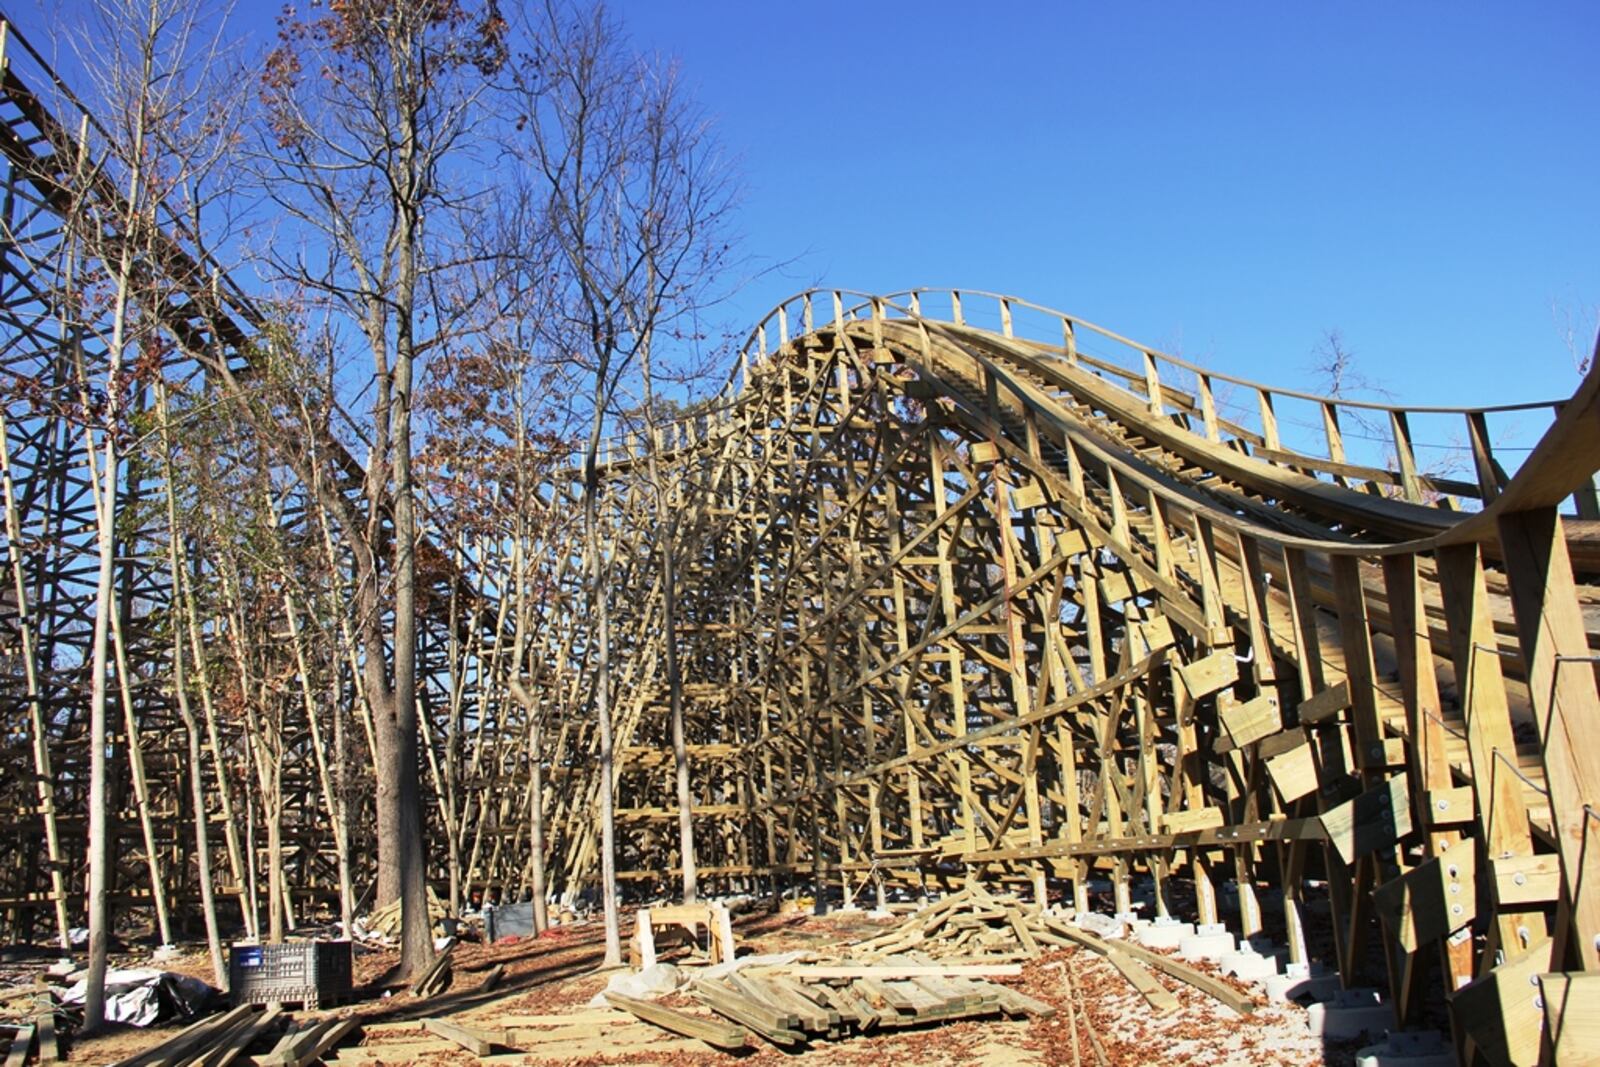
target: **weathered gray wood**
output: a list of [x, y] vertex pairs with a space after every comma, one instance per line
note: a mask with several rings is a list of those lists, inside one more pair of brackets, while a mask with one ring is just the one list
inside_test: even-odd
[[456, 1023], [445, 1019], [431, 1018], [423, 1020], [425, 1028], [435, 1035], [454, 1042], [478, 1056], [488, 1056], [495, 1046], [506, 1044], [507, 1036], [503, 1030], [491, 1030], [487, 1028]]
[[608, 991], [605, 996], [608, 1003], [627, 1011], [640, 1019], [681, 1035], [697, 1039], [719, 1048], [732, 1051], [747, 1048], [751, 1043], [749, 1032], [741, 1026], [724, 1024], [715, 1020], [697, 1017], [672, 1009]]
[[34, 1042], [36, 1031], [35, 1024], [27, 1023], [17, 1027], [9, 1046], [9, 1050], [5, 1062], [5, 1067], [24, 1067], [29, 1057]]

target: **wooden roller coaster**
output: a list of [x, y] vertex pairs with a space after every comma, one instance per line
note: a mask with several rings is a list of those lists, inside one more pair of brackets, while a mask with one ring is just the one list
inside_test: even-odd
[[[1327, 959], [1346, 983], [1381, 982], [1402, 1025], [1447, 1001], [1461, 1046], [1496, 1062], [1530, 1062], [1600, 1001], [1600, 747], [1581, 738], [1600, 724], [1596, 685], [1600, 558], [1593, 472], [1600, 467], [1600, 371], [1559, 402], [1469, 409], [1412, 408], [1271, 388], [1176, 359], [1059, 312], [997, 294], [920, 290], [888, 295], [811, 291], [779, 305], [752, 334], [723, 392], [656, 435], [614, 439], [604, 456], [602, 497], [617, 755], [613, 782], [598, 779], [592, 707], [595, 647], [576, 529], [544, 527], [538, 617], [509, 621], [502, 606], [512, 548], [491, 531], [463, 535], [436, 521], [422, 701], [431, 862], [454, 907], [471, 892], [523, 893], [530, 881], [530, 811], [541, 806], [551, 892], [575, 900], [599, 877], [598, 794], [615, 790], [619, 881], [640, 900], [674, 890], [680, 811], [668, 710], [682, 702], [698, 876], [714, 892], [807, 891], [846, 903], [949, 890], [976, 878], [1075, 909], [1136, 910], [1282, 939], [1294, 964]], [[60, 147], [76, 136], [29, 90], [22, 67], [43, 62], [15, 50], [0, 95], [0, 147], [6, 156], [3, 273], [5, 558], [0, 657], [0, 932], [65, 938], [81, 912], [93, 508], [69, 420], [41, 398], [66, 385], [61, 322], [51, 303]], [[219, 890], [253, 930], [261, 872], [281, 864], [291, 924], [340, 896], [342, 861], [359, 888], [371, 881], [370, 780], [329, 786], [329, 745], [364, 752], [353, 664], [300, 633], [292, 604], [268, 623], [288, 678], [271, 746], [281, 798], [271, 839], [257, 791], [259, 728], [207, 703], [203, 811], [191, 795], [168, 636], [179, 615], [163, 508], [120, 535], [115, 896], [122, 914], [147, 914], [164, 939], [187, 922], [199, 899], [187, 828], [203, 817], [225, 830]], [[242, 293], [172, 259], [175, 315], [242, 366], [259, 320]], [[188, 619], [195, 658], [227, 659], [234, 618]], [[160, 466], [130, 464], [123, 492], [132, 501], [160, 498]], [[525, 648], [531, 702], [509, 699], [513, 647]], [[545, 486], [553, 505], [580, 492], [576, 470]], [[663, 483], [676, 521], [669, 536], [657, 520]], [[196, 544], [187, 579], [218, 565]], [[81, 329], [77, 352], [95, 359], [94, 330]], [[677, 563], [672, 588], [662, 587], [661, 552]], [[173, 382], [199, 372], [175, 359]]]

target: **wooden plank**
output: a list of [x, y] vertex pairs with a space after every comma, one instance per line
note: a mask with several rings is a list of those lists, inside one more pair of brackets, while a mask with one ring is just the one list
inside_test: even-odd
[[732, 962], [736, 958], [737, 950], [732, 929], [731, 915], [726, 905], [716, 902], [709, 907], [712, 921], [711, 930], [713, 949], [712, 955], [715, 962], [722, 963]]
[[302, 1049], [299, 1057], [287, 1063], [284, 1067], [301, 1067], [326, 1057], [328, 1053], [360, 1028], [360, 1022], [356, 1017], [337, 1020], [330, 1020], [328, 1024], [320, 1028], [320, 1033], [314, 1041]]
[[9, 1048], [9, 1052], [5, 1061], [5, 1067], [24, 1067], [28, 1059], [35, 1038], [36, 1028], [33, 1023], [18, 1025]]
[[653, 924], [653, 908], [639, 908], [635, 916], [635, 931], [629, 945], [630, 963], [640, 970], [653, 966], [657, 963]]
[[161, 1044], [118, 1062], [114, 1067], [155, 1067], [159, 1065], [176, 1063], [190, 1056], [198, 1049], [206, 1046], [220, 1034], [228, 1031], [258, 1010], [255, 1005], [240, 1005], [223, 1014], [210, 1016], [195, 1023]]
[[825, 1033], [839, 1024], [839, 1015], [819, 1005], [780, 975], [767, 975], [760, 978], [751, 977], [749, 981], [768, 1002], [788, 1011], [800, 1020], [801, 1028], [812, 1033]]
[[219, 1040], [205, 1056], [190, 1062], [190, 1067], [226, 1067], [244, 1054], [255, 1041], [268, 1030], [278, 1025], [282, 1015], [282, 1008], [271, 1006], [264, 1011], [244, 1021], [224, 1038]]
[[1413, 831], [1407, 773], [1402, 772], [1380, 782], [1353, 799], [1326, 811], [1319, 817], [1328, 841], [1338, 852], [1342, 860], [1347, 864], [1378, 849], [1392, 846]]
[[273, 1049], [262, 1057], [257, 1057], [256, 1063], [265, 1067], [300, 1067], [319, 1058], [359, 1024], [356, 1019], [321, 1019], [302, 1021], [285, 1033]]
[[972, 463], [976, 465], [992, 464], [998, 460], [1000, 453], [998, 446], [990, 442], [972, 442], [969, 447], [969, 456]]
[[1582, 607], [1578, 601], [1563, 523], [1555, 507], [1500, 516], [1498, 526], [1522, 655], [1528, 669], [1528, 684], [1539, 734], [1555, 839], [1561, 856], [1564, 896], [1584, 970], [1600, 970], [1600, 819], [1594, 813], [1600, 801], [1600, 745], [1590, 736], [1600, 701]]
[[1053, 1006], [1009, 987], [996, 987], [1000, 990], [999, 997], [999, 1007], [1012, 1017], [1049, 1018], [1056, 1014], [1056, 1010]]
[[1376, 687], [1376, 672], [1366, 596], [1361, 575], [1361, 562], [1354, 557], [1335, 555], [1330, 562], [1339, 617], [1338, 624], [1350, 701], [1353, 736], [1352, 745], [1357, 767], [1363, 769], [1369, 781], [1382, 772], [1388, 761]]
[[877, 1015], [870, 1006], [862, 1002], [843, 989], [821, 984], [809, 988], [830, 1010], [838, 1014], [842, 1022], [848, 1023], [864, 1031], [877, 1026]]
[[[1514, 772], [1517, 750], [1489, 595], [1479, 545], [1471, 544], [1441, 548], [1435, 559], [1467, 743], [1478, 824], [1478, 837], [1489, 857], [1533, 856], [1534, 845], [1521, 781]], [[1535, 911], [1516, 913], [1501, 911], [1494, 916], [1495, 934], [1501, 947], [1530, 943], [1548, 932], [1544, 915]]]
[[456, 946], [456, 942], [452, 940], [446, 947], [415, 980], [409, 990], [413, 996], [425, 997], [441, 991], [440, 986], [447, 983], [447, 979], [442, 979], [442, 974], [449, 966], [449, 959]]
[[778, 969], [781, 973], [807, 979], [850, 979], [869, 978], [888, 981], [918, 977], [1013, 977], [1022, 974], [1022, 965], [1017, 963], [1003, 964], [927, 965], [838, 965], [808, 964], [786, 965]]
[[1231, 986], [1181, 962], [1139, 945], [1131, 943], [1112, 943], [1059, 920], [1048, 918], [1044, 922], [1054, 931], [1074, 942], [1103, 955], [1118, 951], [1206, 993], [1240, 1014], [1250, 1014], [1255, 1008], [1254, 1001]]
[[1168, 813], [1161, 816], [1161, 828], [1165, 833], [1177, 834], [1223, 826], [1225, 822], [1224, 813], [1220, 807], [1210, 806], [1192, 810]]
[[1030, 481], [1021, 486], [1013, 489], [1010, 494], [1012, 506], [1020, 511], [1029, 510], [1043, 505], [1046, 501], [1045, 495], [1040, 484], [1034, 481]]
[[715, 1047], [730, 1050], [744, 1049], [751, 1044], [751, 1035], [743, 1026], [726, 1024], [713, 1019], [702, 1018], [616, 993], [606, 992], [604, 996], [607, 1002], [632, 1014], [638, 1018], [674, 1033], [700, 1040]]
[[762, 1025], [768, 1028], [785, 1029], [800, 1031], [802, 1027], [800, 1019], [789, 1010], [768, 1000], [765, 996], [740, 980], [741, 976], [733, 974], [717, 982], [700, 981], [694, 987], [697, 991], [703, 989], [717, 996], [743, 1003], [758, 1017], [764, 1020]]
[[1500, 908], [1547, 904], [1557, 900], [1561, 892], [1561, 864], [1559, 855], [1547, 853], [1528, 856], [1518, 856], [1491, 858], [1489, 862], [1495, 899]]
[[503, 978], [506, 970], [504, 964], [497, 964], [486, 973], [476, 988], [477, 992], [491, 992]]
[[886, 982], [873, 977], [861, 977], [854, 980], [852, 984], [866, 995], [871, 1003], [884, 1005], [888, 1010], [897, 1013], [916, 1013], [916, 1004], [908, 999], [897, 989], [892, 987]]
[[1267, 774], [1286, 807], [1317, 790], [1319, 784], [1314, 747], [1302, 731], [1292, 731], [1291, 735], [1298, 739], [1299, 743], [1264, 757]]
[[1141, 659], [1163, 649], [1172, 647], [1176, 642], [1170, 619], [1164, 615], [1158, 615], [1151, 620], [1130, 626], [1128, 630], [1129, 644], [1136, 659]]
[[55, 1012], [53, 1008], [40, 1013], [35, 1020], [38, 1030], [39, 1059], [41, 1063], [52, 1063], [60, 1061], [60, 1048], [56, 1028]]
[[1476, 919], [1476, 840], [1467, 838], [1455, 843], [1437, 857], [1431, 858], [1404, 874], [1380, 885], [1372, 892], [1375, 908], [1401, 946], [1411, 952], [1450, 934]]
[[1425, 793], [1424, 804], [1427, 821], [1430, 827], [1451, 827], [1474, 823], [1476, 816], [1476, 806], [1472, 786], [1462, 786], [1429, 790]]
[[1552, 942], [1546, 936], [1521, 955], [1512, 958], [1457, 991], [1450, 999], [1452, 1014], [1456, 1023], [1470, 1035], [1490, 1062], [1529, 1065], [1538, 1064], [1544, 1013], [1540, 1000], [1539, 976], [1549, 971]]
[[1010, 908], [1007, 914], [1007, 919], [1024, 950], [1030, 958], [1039, 956], [1041, 950], [1028, 927], [1026, 922], [1016, 908]]
[[714, 1011], [736, 1023], [741, 1024], [772, 1043], [785, 1047], [791, 1047], [805, 1042], [807, 1036], [799, 1030], [778, 1023], [774, 1017], [788, 1018], [768, 1005], [753, 1001], [716, 982], [701, 981], [692, 988], [692, 995]]
[[1246, 702], [1233, 704], [1219, 702], [1218, 715], [1231, 743], [1225, 746], [1220, 738], [1215, 747], [1219, 752], [1245, 747], [1282, 731], [1283, 725], [1277, 697], [1272, 694], [1262, 694]]
[[422, 1021], [427, 1031], [437, 1036], [453, 1042], [477, 1056], [488, 1056], [497, 1044], [504, 1046], [507, 1037], [503, 1029], [496, 1030], [460, 1024], [439, 1018], [428, 1018]]
[[1539, 976], [1549, 1054], [1543, 1061], [1561, 1065], [1600, 1065], [1600, 973], [1548, 973]]
[[1342, 680], [1337, 683], [1321, 690], [1302, 702], [1298, 708], [1299, 721], [1303, 723], [1314, 724], [1329, 720], [1350, 707], [1349, 686]]
[[1203, 658], [1178, 668], [1178, 673], [1190, 695], [1197, 700], [1209, 695], [1236, 681], [1238, 677], [1237, 661], [1231, 648], [1223, 648]]
[[1178, 1010], [1180, 1005], [1176, 997], [1155, 978], [1147, 968], [1113, 946], [1105, 955], [1106, 959], [1126, 978], [1143, 997], [1156, 1014], [1165, 1015]]

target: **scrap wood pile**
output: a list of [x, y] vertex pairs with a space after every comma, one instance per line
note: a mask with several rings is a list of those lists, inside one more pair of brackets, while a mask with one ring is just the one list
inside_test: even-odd
[[1255, 1009], [1255, 1000], [1238, 987], [1176, 959], [1120, 938], [1121, 924], [1108, 920], [1102, 924], [1117, 936], [1099, 936], [1067, 919], [1008, 894], [994, 894], [976, 885], [952, 894], [918, 912], [896, 929], [852, 945], [847, 950], [853, 959], [869, 962], [912, 950], [947, 964], [976, 964], [1031, 960], [1054, 948], [1084, 948], [1105, 957], [1141, 994], [1155, 1011], [1161, 1015], [1178, 1009], [1177, 999], [1150, 973], [1157, 970], [1212, 997], [1242, 1015]]
[[871, 967], [790, 966], [744, 968], [716, 978], [704, 977], [693, 984], [689, 995], [724, 1019], [724, 1023], [613, 993], [604, 996], [614, 1006], [671, 1031], [729, 1050], [750, 1046], [754, 1035], [778, 1046], [791, 1047], [819, 1039], [838, 1039], [861, 1033], [1001, 1015], [1049, 1017], [1054, 1007], [1008, 988], [912, 953]]
[[[693, 982], [688, 995], [721, 1018], [715, 1019], [610, 991], [603, 995], [611, 1005], [673, 1032], [731, 1051], [747, 1047], [757, 1038], [788, 1048], [812, 1041], [957, 1020], [1000, 1016], [1046, 1018], [1056, 1014], [1055, 1006], [988, 979], [1021, 977], [1024, 963], [1056, 949], [1085, 949], [1105, 957], [1159, 1015], [1178, 1010], [1180, 1001], [1152, 972], [1159, 972], [1207, 994], [1242, 1015], [1251, 1012], [1256, 1004], [1243, 990], [1183, 962], [1114, 936], [1104, 938], [1036, 905], [974, 885], [923, 908], [897, 927], [843, 948], [840, 960], [717, 967]], [[1082, 1002], [1067, 969], [1060, 989], [1065, 1003]], [[1108, 919], [1100, 926], [1121, 935]], [[1095, 1049], [1095, 1060], [1103, 1061], [1103, 1050]]]
[[[398, 898], [385, 906], [377, 909], [355, 922], [357, 935], [368, 939], [379, 940], [397, 940], [401, 932], [401, 902]], [[429, 886], [427, 893], [430, 922], [435, 936], [442, 936], [445, 931], [444, 920], [449, 917], [449, 910]]]
[[[299, 1067], [319, 1060], [347, 1038], [359, 1026], [355, 1019], [322, 1018], [293, 1021], [278, 1008], [245, 1004], [226, 1012], [205, 1018], [159, 1044], [118, 1062], [114, 1067], [222, 1067], [240, 1060], [268, 1067]], [[259, 1041], [268, 1039], [281, 1028], [283, 1033], [270, 1050], [250, 1057], [245, 1053]]]
[[1075, 931], [1066, 920], [1047, 913], [1037, 904], [1026, 904], [1010, 894], [993, 894], [978, 885], [951, 894], [920, 910], [899, 927], [850, 946], [846, 951], [856, 960], [877, 960], [912, 949], [946, 962], [980, 964], [1034, 959], [1052, 947], [1076, 947]]

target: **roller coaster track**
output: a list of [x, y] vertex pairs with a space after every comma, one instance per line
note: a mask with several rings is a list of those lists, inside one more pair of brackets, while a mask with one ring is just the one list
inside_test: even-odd
[[[571, 898], [593, 888], [599, 865], [594, 801], [603, 786], [616, 791], [620, 880], [635, 897], [671, 891], [680, 856], [669, 707], [684, 705], [696, 868], [712, 891], [776, 891], [796, 885], [850, 902], [983, 880], [1012, 883], [1052, 905], [1136, 910], [1282, 940], [1293, 963], [1328, 960], [1346, 981], [1382, 984], [1403, 1026], [1448, 1000], [1462, 1055], [1533, 1063], [1543, 1036], [1561, 1053], [1566, 1014], [1592, 1010], [1600, 924], [1600, 747], [1582, 743], [1598, 716], [1594, 667], [1600, 604], [1594, 472], [1600, 465], [1600, 372], [1559, 401], [1478, 408], [1408, 407], [1266, 386], [1160, 352], [1060, 312], [1000, 294], [921, 289], [884, 295], [812, 290], [782, 303], [755, 327], [722, 392], [669, 426], [609, 443], [601, 499], [618, 757], [612, 783], [600, 782], [594, 752], [595, 629], [575, 528], [555, 520], [539, 532], [538, 608], [522, 627], [506, 618], [512, 550], [495, 530], [440, 535], [424, 734], [435, 879], [453, 894], [527, 887], [531, 803], [542, 807], [552, 890]], [[0, 379], [5, 385], [6, 592], [0, 600], [1, 813], [16, 830], [0, 855], [0, 919], [10, 937], [28, 938], [43, 915], [63, 933], [81, 910], [85, 669], [93, 516], [63, 351], [103, 360], [94, 323], [69, 322], [58, 295], [64, 161], [92, 120], [63, 123], [34, 89], [59, 83], [37, 55], [12, 50], [0, 98], [0, 148], [7, 162], [0, 262]], [[168, 532], [155, 521], [123, 537], [119, 616], [127, 633], [126, 729], [117, 739], [117, 902], [123, 911], [192, 909], [198, 887], [184, 848], [194, 820], [161, 632], [172, 610], [159, 559]], [[316, 709], [284, 687], [284, 865], [305, 910], [337, 898]], [[165, 329], [241, 369], [261, 317], [176, 225], [152, 268], [174, 283]], [[265, 859], [240, 725], [225, 721], [207, 762], [205, 818], [228, 827], [228, 897], [248, 916]], [[295, 660], [277, 644], [283, 678], [316, 678], [341, 706], [358, 702], [337, 650]], [[507, 700], [506, 677], [526, 637], [537, 708]], [[569, 470], [543, 492], [558, 520], [578, 490]], [[356, 825], [346, 846], [370, 874], [371, 836]], [[153, 472], [129, 473], [125, 500], [148, 498]], [[672, 613], [659, 561], [677, 562]], [[165, 368], [175, 382], [201, 373], [192, 359]], [[227, 625], [205, 631], [220, 662]], [[664, 666], [671, 647], [683, 669], [675, 687]]]
[[[1537, 1057], [1540, 1013], [1528, 974], [1593, 968], [1600, 900], [1584, 894], [1599, 767], [1579, 739], [1596, 714], [1592, 650], [1598, 629], [1592, 474], [1600, 464], [1595, 375], [1563, 401], [1489, 409], [1405, 408], [1276, 389], [1211, 372], [1013, 297], [923, 290], [888, 296], [813, 291], [788, 300], [759, 326], [723, 394], [655, 444], [678, 496], [683, 616], [672, 632], [685, 662], [701, 865], [708, 839], [737, 843], [710, 875], [834, 880], [842, 897], [972, 875], [1030, 883], [1041, 900], [1089, 907], [1089, 879], [1109, 875], [1116, 911], [1130, 911], [1136, 879], [1150, 879], [1157, 912], [1218, 923], [1218, 882], [1231, 880], [1239, 903], [1226, 918], [1239, 936], [1278, 933], [1298, 964], [1314, 951], [1336, 956], [1343, 979], [1375, 978], [1392, 990], [1398, 1021], [1415, 1021], [1429, 995], [1419, 976], [1435, 970], [1456, 1007], [1463, 1048], [1514, 1061]], [[677, 804], [667, 783], [657, 577], [647, 566], [622, 577], [610, 600], [641, 670], [622, 686], [624, 764], [617, 775], [630, 878], [653, 882]], [[659, 550], [642, 439], [619, 442], [607, 466], [615, 559], [634, 560]], [[1473, 480], [1418, 463], [1410, 427], [1456, 425]], [[1540, 412], [1550, 421], [1510, 476], [1496, 454], [1491, 420]], [[1306, 935], [1307, 877], [1325, 885], [1332, 935]], [[1284, 433], [1290, 403], [1312, 412], [1314, 435]], [[593, 864], [593, 846], [568, 852], [574, 865]], [[991, 329], [972, 323], [972, 308], [987, 304]]]

